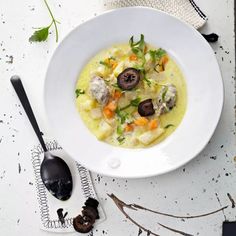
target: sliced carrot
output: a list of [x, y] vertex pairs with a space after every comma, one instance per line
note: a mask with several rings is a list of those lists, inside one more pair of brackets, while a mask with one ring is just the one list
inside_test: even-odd
[[158, 123], [157, 119], [154, 119], [150, 121], [148, 125], [149, 129], [152, 130], [157, 128], [158, 127]]
[[134, 54], [132, 54], [129, 56], [129, 60], [132, 61], [137, 61], [138, 57]]
[[166, 56], [166, 55], [161, 58], [161, 62], [164, 66], [168, 61], [169, 60], [168, 56]]
[[113, 70], [117, 67], [118, 63], [116, 61], [112, 61], [111, 64]]
[[144, 126], [148, 123], [148, 119], [144, 117], [139, 117], [141, 118], [137, 118], [134, 122], [135, 125], [140, 126]]
[[108, 109], [112, 111], [112, 112], [116, 110], [117, 106], [117, 104], [113, 101], [112, 101], [108, 103], [106, 107]]
[[110, 119], [114, 116], [114, 112], [109, 109], [110, 108], [104, 107], [103, 112], [103, 113], [106, 118]]
[[122, 93], [120, 91], [116, 90], [115, 91], [113, 97], [113, 98], [117, 100], [118, 99], [122, 96]]
[[132, 124], [126, 124], [125, 128], [125, 132], [128, 132], [133, 131], [134, 128]]

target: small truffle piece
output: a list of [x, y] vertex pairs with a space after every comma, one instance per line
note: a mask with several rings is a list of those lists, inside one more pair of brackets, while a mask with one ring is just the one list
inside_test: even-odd
[[86, 216], [83, 216], [79, 215], [73, 219], [73, 223], [74, 229], [78, 232], [83, 233], [87, 233], [92, 230], [94, 222], [95, 222], [95, 219], [92, 219]]
[[138, 113], [142, 116], [149, 116], [154, 114], [155, 112], [152, 101], [152, 99], [147, 99], [139, 103], [138, 108]]
[[97, 209], [89, 206], [85, 206], [84, 208], [83, 206], [82, 215], [83, 215], [95, 220], [96, 219], [100, 218], [98, 217], [98, 213]]
[[130, 90], [136, 87], [138, 84], [140, 80], [140, 73], [137, 69], [133, 68], [126, 68], [125, 70], [118, 75], [117, 79], [117, 83], [120, 88], [124, 90]]
[[94, 224], [96, 219], [99, 219], [99, 215], [98, 210], [97, 208], [99, 203], [96, 199], [90, 198], [88, 198], [85, 203], [83, 207], [82, 213], [83, 214], [79, 215], [73, 219], [73, 223], [74, 229], [78, 232], [83, 233], [87, 233], [92, 230]]

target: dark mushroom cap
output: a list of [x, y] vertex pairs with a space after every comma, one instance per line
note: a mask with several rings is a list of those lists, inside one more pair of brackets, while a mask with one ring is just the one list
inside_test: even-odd
[[97, 208], [99, 204], [99, 203], [96, 199], [92, 198], [88, 198], [85, 203], [85, 206], [90, 206], [94, 208]]
[[155, 112], [154, 108], [153, 107], [152, 99], [147, 99], [139, 103], [138, 108], [138, 113], [142, 116], [149, 116], [154, 114]]
[[137, 69], [133, 68], [126, 68], [125, 70], [118, 75], [117, 79], [117, 83], [120, 88], [124, 90], [130, 90], [137, 86], [140, 80], [140, 73]]
[[73, 219], [73, 226], [76, 231], [82, 233], [87, 233], [91, 231], [93, 227], [93, 223], [96, 221], [86, 216], [84, 216], [78, 215], [77, 217]]
[[94, 221], [99, 218], [97, 209], [94, 208], [89, 206], [85, 206], [84, 208], [83, 206], [82, 215], [85, 216], [86, 216], [92, 219], [94, 219]]

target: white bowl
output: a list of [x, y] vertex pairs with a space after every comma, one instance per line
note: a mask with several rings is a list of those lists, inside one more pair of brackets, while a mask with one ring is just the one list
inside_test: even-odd
[[[221, 75], [215, 56], [210, 46], [196, 30], [187, 24], [163, 12], [148, 8], [140, 7], [131, 7], [110, 11], [94, 18], [80, 25], [67, 35], [57, 48], [48, 67], [45, 84], [45, 105], [48, 118], [58, 140], [67, 153], [73, 158], [91, 171], [110, 176], [132, 178], [152, 176], [168, 172], [182, 166], [196, 156], [207, 144], [213, 134], [219, 120], [223, 103], [223, 87]], [[126, 42], [133, 35], [137, 37], [143, 32], [146, 42], [165, 49], [177, 62], [182, 69], [187, 83], [188, 100], [187, 111], [181, 123], [173, 134], [159, 144], [146, 149], [128, 149], [116, 147], [100, 141], [87, 129], [80, 117], [75, 104], [75, 87], [78, 75], [89, 59], [101, 50], [117, 43]]]

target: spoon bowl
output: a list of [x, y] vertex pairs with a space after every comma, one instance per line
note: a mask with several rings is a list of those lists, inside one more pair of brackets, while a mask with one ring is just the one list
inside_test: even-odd
[[44, 153], [44, 159], [41, 165], [40, 172], [42, 180], [44, 184], [50, 193], [58, 199], [63, 200], [67, 200], [70, 198], [72, 191], [72, 177], [69, 168], [65, 162], [65, 161], [58, 157], [53, 155], [49, 152], [48, 151]]

